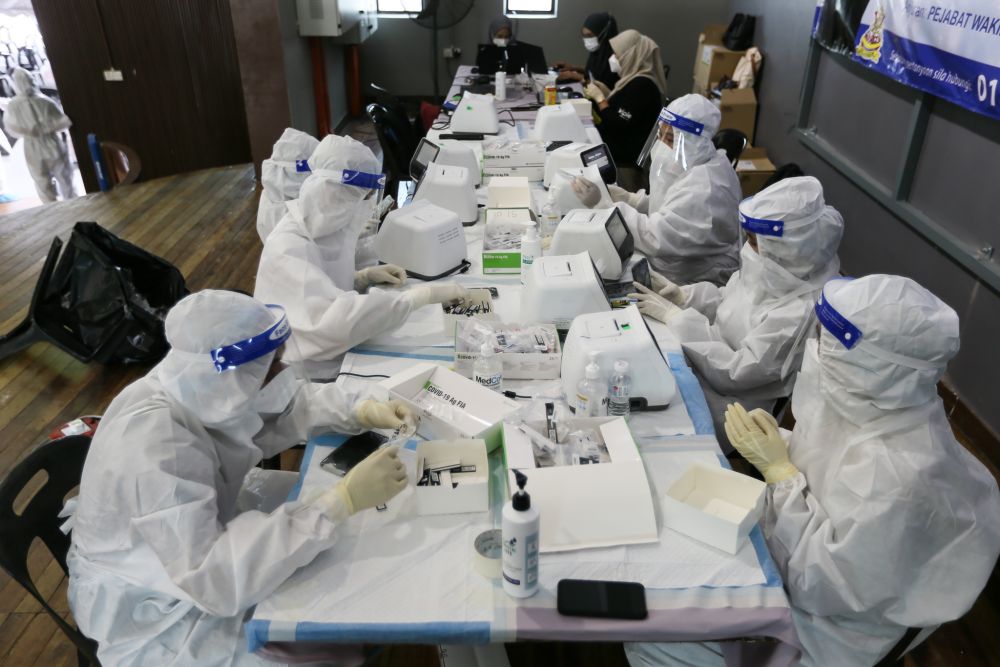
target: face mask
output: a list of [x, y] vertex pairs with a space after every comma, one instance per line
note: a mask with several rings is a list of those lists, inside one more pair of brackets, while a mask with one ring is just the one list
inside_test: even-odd
[[617, 74], [621, 72], [621, 66], [615, 54], [613, 54], [609, 57], [608, 64], [609, 62], [609, 67], [612, 72]]
[[509, 39], [505, 38], [495, 38], [491, 41], [493, 41], [494, 45], [498, 47], [503, 48], [507, 47], [509, 43]]
[[600, 42], [598, 37], [584, 37], [583, 40], [584, 48], [589, 52], [594, 52], [598, 50], [600, 46]]

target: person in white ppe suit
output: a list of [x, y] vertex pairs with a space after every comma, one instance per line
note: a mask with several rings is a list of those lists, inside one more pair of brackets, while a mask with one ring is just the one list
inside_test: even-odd
[[310, 377], [323, 380], [336, 376], [344, 353], [363, 341], [399, 327], [415, 308], [457, 299], [466, 291], [455, 284], [428, 284], [402, 291], [367, 290], [373, 284], [403, 285], [406, 271], [393, 265], [381, 265], [355, 271], [355, 249], [359, 235], [375, 206], [378, 162], [368, 147], [348, 137], [332, 135], [325, 137], [309, 159], [312, 172], [302, 186], [299, 199], [288, 203], [288, 211], [265, 242], [257, 274], [255, 296], [265, 302], [282, 303], [287, 310], [298, 352], [304, 359], [287, 358], [293, 362], [303, 362]]
[[246, 474], [261, 460], [326, 429], [355, 433], [365, 428], [400, 428], [414, 418], [404, 406], [370, 400], [358, 402], [335, 384], [319, 385], [297, 380], [289, 368], [262, 386], [279, 365], [274, 356], [289, 336], [289, 326], [282, 309], [234, 292], [206, 290], [184, 298], [168, 314], [165, 325], [171, 351], [149, 374], [127, 387], [110, 405], [93, 439], [70, 523], [72, 542], [68, 557], [70, 606], [81, 632], [97, 641], [101, 665], [270, 665], [247, 652], [245, 638], [240, 636], [244, 613], [336, 540], [338, 524], [354, 513], [385, 502], [406, 487], [406, 472], [394, 448], [381, 449], [356, 467], [334, 487], [311, 499], [280, 504], [270, 513], [237, 510], [237, 502]]
[[[683, 285], [701, 281], [722, 285], [739, 266], [739, 230], [737, 208], [742, 195], [738, 179], [727, 157], [712, 144], [712, 138], [719, 128], [721, 112], [703, 96], [690, 94], [677, 99], [663, 109], [640, 160], [650, 159], [650, 192], [630, 193], [615, 186], [608, 188], [635, 240], [635, 249], [647, 257], [652, 267], [675, 283]], [[589, 197], [579, 190], [587, 187], [585, 182], [575, 182], [577, 196], [588, 206], [596, 206], [600, 198], [595, 190]]]
[[814, 332], [816, 320], [813, 307], [824, 284], [838, 274], [840, 265], [837, 252], [843, 233], [843, 217], [832, 207], [825, 204], [821, 183], [813, 177], [786, 178], [741, 203], [739, 218], [748, 238], [741, 251], [741, 267], [721, 289], [706, 281], [680, 288], [662, 276], [654, 276], [658, 293], [635, 284], [640, 293], [634, 294], [641, 312], [665, 323], [678, 338], [700, 382], [710, 408], [717, 435], [726, 452], [732, 451], [723, 429], [725, 406], [736, 399], [751, 408], [758, 407], [771, 411], [777, 398], [790, 396], [801, 362], [806, 339]]
[[[821, 327], [820, 338], [810, 340], [793, 396], [793, 410], [798, 420], [792, 433], [781, 432], [769, 414], [732, 405], [725, 423], [732, 442], [762, 473], [768, 484], [762, 529], [789, 594], [795, 626], [804, 651], [802, 665], [873, 665], [893, 651], [915, 646], [941, 624], [959, 618], [970, 609], [991, 574], [1000, 551], [1000, 497], [995, 479], [954, 437], [936, 386], [960, 345], [957, 313], [915, 282], [899, 276], [873, 275], [858, 279], [834, 279], [826, 285], [816, 308]], [[719, 664], [719, 645], [642, 645], [627, 646], [632, 665], [671, 664], [667, 658], [684, 656], [692, 664]]]
[[266, 241], [267, 237], [284, 215], [286, 210], [285, 203], [298, 198], [301, 186], [310, 173], [308, 159], [320, 142], [307, 133], [287, 127], [273, 147], [271, 157], [263, 161], [261, 167], [261, 181], [263, 189], [259, 202], [257, 217], [257, 230], [262, 242]]
[[26, 163], [39, 197], [44, 202], [55, 202], [60, 194], [65, 200], [79, 195], [73, 182], [74, 170], [69, 156], [68, 141], [63, 132], [73, 124], [54, 101], [38, 91], [36, 82], [28, 71], [15, 67], [13, 74], [13, 84], [16, 95], [9, 103], [3, 117], [4, 126], [12, 136], [23, 138]]

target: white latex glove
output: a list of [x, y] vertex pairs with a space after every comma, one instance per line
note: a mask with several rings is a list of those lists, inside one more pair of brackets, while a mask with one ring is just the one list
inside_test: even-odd
[[637, 282], [633, 282], [634, 286], [639, 292], [627, 294], [628, 298], [636, 300], [636, 305], [641, 313], [666, 324], [673, 317], [683, 310], [672, 302]]
[[650, 272], [652, 289], [660, 295], [678, 306], [683, 307], [686, 300], [686, 297], [681, 288], [673, 282], [661, 274], [651, 269]]
[[571, 189], [582, 204], [588, 208], [592, 208], [600, 202], [601, 198], [601, 193], [599, 187], [587, 179], [577, 176], [571, 182]]
[[325, 492], [313, 501], [317, 505], [329, 516], [337, 516], [338, 505], [344, 508], [352, 515], [362, 510], [383, 505], [407, 487], [407, 475], [405, 467], [398, 457], [398, 447], [392, 446], [376, 451], [352, 468], [339, 484]]
[[407, 405], [397, 400], [391, 400], [386, 402], [370, 399], [361, 402], [354, 409], [354, 417], [363, 428], [391, 429], [399, 429], [403, 432], [414, 432], [418, 417]]
[[606, 97], [605, 93], [601, 89], [595, 82], [591, 82], [584, 88], [584, 96], [598, 104], [605, 101]]
[[362, 269], [356, 272], [354, 281], [355, 289], [359, 292], [374, 284], [387, 284], [393, 286], [401, 286], [406, 282], [407, 274], [403, 268], [389, 264], [385, 264]]
[[468, 292], [467, 288], [453, 283], [444, 283], [442, 284], [427, 284], [416, 286], [405, 293], [415, 309], [434, 303], [449, 303], [467, 298]]
[[780, 433], [777, 423], [772, 415], [760, 408], [748, 413], [742, 405], [735, 403], [728, 406], [725, 419], [725, 430], [730, 441], [740, 454], [758, 469], [763, 475], [767, 483], [774, 484], [794, 477], [800, 471], [790, 462], [787, 446]]
[[624, 202], [629, 203], [633, 195], [634, 194], [614, 184], [609, 184], [608, 186], [609, 193], [613, 202]]

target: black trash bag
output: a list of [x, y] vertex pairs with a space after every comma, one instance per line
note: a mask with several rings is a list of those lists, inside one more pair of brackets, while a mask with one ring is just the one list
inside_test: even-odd
[[17, 351], [38, 340], [48, 340], [83, 361], [94, 360], [103, 363], [152, 363], [162, 359], [168, 348], [164, 331], [164, 318], [171, 307], [188, 293], [183, 276], [172, 264], [112, 234], [94, 222], [79, 222], [75, 226], [64, 251], [59, 256], [60, 240], [55, 239], [36, 288], [28, 318], [12, 332], [0, 339], [0, 358]]
[[753, 45], [756, 17], [751, 15], [736, 13], [723, 35], [722, 42], [727, 49], [737, 51], [743, 51], [748, 49]]

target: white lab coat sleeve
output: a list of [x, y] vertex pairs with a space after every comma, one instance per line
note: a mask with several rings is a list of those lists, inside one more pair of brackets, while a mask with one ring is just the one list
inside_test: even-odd
[[267, 303], [277, 303], [285, 307], [299, 354], [305, 359], [320, 361], [334, 360], [364, 341], [400, 326], [412, 312], [412, 303], [403, 293], [372, 289], [366, 294], [341, 290], [319, 265], [308, 258], [308, 249], [297, 244], [283, 243], [289, 235], [279, 226], [268, 239], [258, 269], [255, 297]]
[[[867, 460], [856, 469], [855, 479], [845, 480], [856, 500], [858, 509], [851, 517], [832, 518], [801, 472], [790, 479], [768, 487], [763, 525], [768, 546], [782, 572], [792, 605], [815, 616], [866, 615], [876, 624], [891, 620], [896, 612], [907, 613], [900, 602], [920, 575], [912, 565], [933, 562], [933, 557], [921, 544], [927, 523], [934, 515], [933, 506], [920, 500], [904, 479], [894, 479], [900, 485], [890, 491], [885, 478], [899, 472], [887, 460], [888, 453]], [[881, 447], [881, 443], [871, 443], [871, 447]]]
[[360, 433], [362, 429], [354, 414], [355, 405], [369, 396], [343, 390], [337, 383], [315, 383], [303, 381], [285, 412], [275, 417], [265, 418], [264, 426], [253, 438], [255, 444], [262, 449], [264, 459], [268, 458], [323, 432], [334, 432], [346, 434]]
[[269, 514], [253, 511], [241, 513], [224, 525], [220, 522], [216, 491], [218, 463], [204, 448], [198, 437], [175, 424], [164, 425], [156, 422], [164, 449], [186, 449], [185, 457], [164, 459], [158, 468], [138, 475], [135, 481], [136, 516], [131, 520], [132, 530], [145, 541], [171, 580], [200, 609], [217, 617], [230, 617], [241, 613], [267, 596], [299, 568], [333, 545], [335, 524], [318, 506], [297, 502], [285, 503]]
[[682, 307], [693, 309], [703, 314], [710, 322], [714, 322], [717, 308], [724, 296], [723, 288], [709, 282], [698, 282], [681, 288], [686, 300]]
[[[801, 300], [795, 301], [770, 311], [741, 340], [730, 343], [721, 336], [717, 327], [709, 324], [707, 319], [689, 308], [671, 319], [668, 326], [678, 337], [689, 361], [713, 389], [721, 394], [738, 394], [784, 381], [781, 371], [789, 354], [801, 354], [801, 345], [796, 348], [797, 334], [809, 318], [809, 304]], [[801, 365], [793, 363], [787, 366], [789, 375]]]
[[624, 203], [617, 203], [618, 207], [635, 240], [635, 249], [648, 257], [678, 256], [682, 257], [699, 256], [715, 245], [711, 216], [705, 197], [710, 188], [706, 182], [704, 188], [696, 188], [701, 178], [693, 175], [683, 186], [676, 185], [668, 191], [665, 201], [658, 210], [644, 214]]

